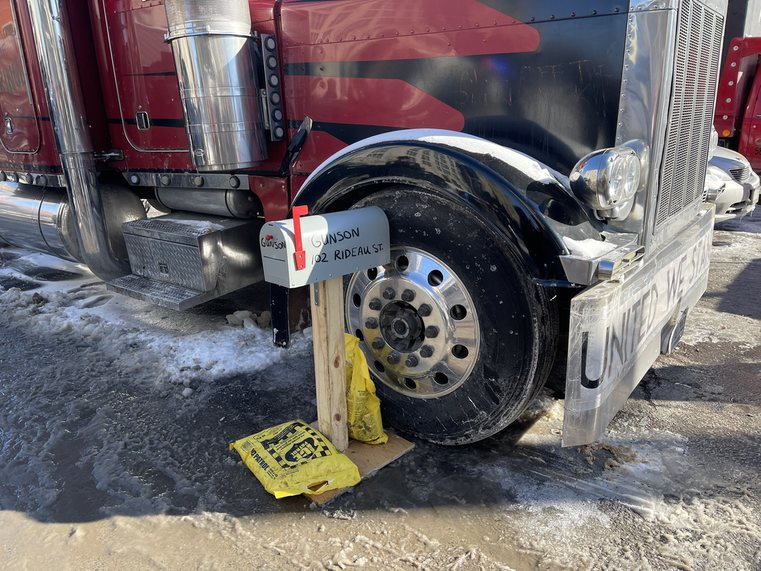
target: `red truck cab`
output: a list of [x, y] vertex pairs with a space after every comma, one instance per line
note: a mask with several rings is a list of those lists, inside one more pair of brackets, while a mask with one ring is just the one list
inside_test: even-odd
[[715, 116], [715, 126], [724, 145], [736, 150], [747, 158], [756, 172], [761, 172], [761, 37], [738, 37], [731, 41], [725, 63], [720, 76]]

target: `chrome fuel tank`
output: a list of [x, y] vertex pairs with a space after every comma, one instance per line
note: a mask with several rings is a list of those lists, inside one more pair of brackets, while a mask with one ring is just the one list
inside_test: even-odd
[[58, 190], [39, 188], [12, 182], [2, 182], [0, 186], [0, 239], [12, 245], [51, 253], [59, 257], [80, 262], [81, 256], [77, 239], [74, 219], [65, 192]]

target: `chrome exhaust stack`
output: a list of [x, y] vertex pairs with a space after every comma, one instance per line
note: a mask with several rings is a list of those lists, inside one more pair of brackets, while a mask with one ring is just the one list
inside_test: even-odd
[[129, 273], [129, 263], [126, 256], [126, 249], [120, 230], [109, 232], [108, 214], [129, 219], [146, 216], [141, 201], [129, 189], [119, 189], [121, 206], [126, 212], [110, 212], [101, 192], [93, 154], [94, 150], [86, 120], [84, 100], [79, 78], [69, 18], [63, 0], [30, 0], [28, 4], [35, 43], [58, 151], [62, 162], [70, 209], [76, 231], [78, 256], [100, 279], [109, 280]]
[[248, 0], [165, 0], [165, 7], [169, 30], [166, 39], [172, 46], [189, 139], [192, 160], [199, 171], [231, 171], [253, 167], [267, 158], [266, 140], [260, 104], [260, 91]]

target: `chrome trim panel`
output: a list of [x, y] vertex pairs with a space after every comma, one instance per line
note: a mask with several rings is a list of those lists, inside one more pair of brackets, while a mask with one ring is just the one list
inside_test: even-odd
[[604, 232], [605, 243], [615, 244], [615, 248], [605, 254], [595, 257], [588, 257], [570, 254], [559, 256], [568, 280], [573, 283], [581, 285], [591, 285], [603, 280], [618, 280], [637, 267], [644, 253], [643, 247], [637, 244], [637, 234], [614, 233]]
[[227, 0], [223, 3], [216, 0], [167, 0], [165, 6], [170, 30], [166, 36], [167, 42], [184, 37], [208, 35], [219, 35], [251, 37], [251, 22], [248, 2], [233, 0]]
[[173, 51], [193, 163], [201, 171], [227, 171], [253, 167], [267, 158], [267, 150], [263, 124], [254, 45], [251, 34], [251, 21], [247, 0], [228, 0], [222, 3], [211, 0], [166, 0], [165, 5], [169, 29], [168, 39]]
[[23, 184], [31, 184], [42, 187], [65, 188], [64, 176], [60, 174], [42, 173], [30, 172], [0, 171], [0, 182], [10, 181], [11, 182], [19, 182]]
[[[74, 45], [67, 9], [62, 0], [33, 0], [28, 3], [36, 49], [48, 103], [57, 148], [61, 157], [70, 205], [73, 211], [82, 259], [99, 278], [110, 279], [129, 272], [129, 262], [119, 254], [126, 251], [120, 233], [109, 233], [105, 204], [99, 188], [92, 145], [85, 110], [84, 98], [78, 75]], [[124, 188], [121, 192], [119, 215], [146, 216], [140, 199]]]
[[198, 187], [213, 189], [250, 189], [248, 175], [240, 174], [227, 174], [205, 173], [201, 175], [196, 173], [128, 171], [121, 174], [131, 186], [139, 187], [154, 186], [185, 188]]
[[[680, 0], [630, 0], [629, 12], [635, 12], [659, 10], [672, 9], [678, 9]], [[728, 0], [698, 0], [704, 5], [710, 9], [721, 14], [726, 14], [728, 5]]]
[[639, 234], [641, 243], [647, 246], [649, 234], [646, 230], [649, 210], [656, 199], [668, 117], [668, 106], [672, 77], [674, 53], [673, 45], [676, 32], [676, 10], [671, 6], [677, 2], [668, 2], [669, 9], [656, 9], [652, 7], [658, 2], [642, 2], [637, 4], [648, 7], [637, 9], [630, 7], [631, 12], [628, 16], [627, 36], [624, 55], [622, 83], [616, 137], [616, 146], [634, 139], [645, 141], [650, 146], [649, 171], [645, 179], [644, 189], [638, 193], [631, 214], [624, 221], [611, 221], [607, 227], [616, 231]]
[[658, 10], [673, 9], [677, 9], [679, 0], [630, 0], [629, 12], [637, 12]]

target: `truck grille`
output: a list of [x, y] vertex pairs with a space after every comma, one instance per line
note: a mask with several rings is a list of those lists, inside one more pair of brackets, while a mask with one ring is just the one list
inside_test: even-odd
[[679, 7], [674, 74], [666, 140], [656, 214], [656, 226], [662, 225], [701, 197], [703, 190], [716, 92], [724, 20], [722, 16], [710, 10], [696, 0], [684, 0]]

